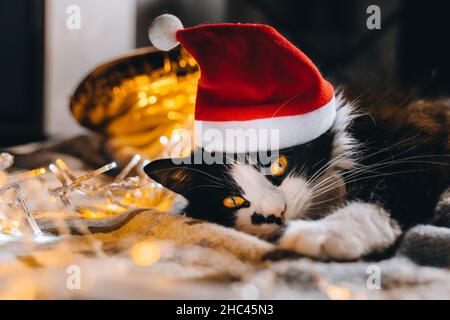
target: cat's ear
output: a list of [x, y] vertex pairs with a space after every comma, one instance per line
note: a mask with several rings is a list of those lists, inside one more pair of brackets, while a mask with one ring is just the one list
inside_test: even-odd
[[177, 159], [164, 159], [152, 161], [144, 167], [144, 171], [148, 176], [168, 189], [178, 194], [185, 195], [186, 191], [188, 191], [194, 180], [194, 174], [193, 165], [189, 164], [190, 158], [181, 158]]

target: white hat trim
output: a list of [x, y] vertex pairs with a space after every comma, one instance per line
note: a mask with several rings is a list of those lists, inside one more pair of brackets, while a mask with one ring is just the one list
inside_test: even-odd
[[334, 96], [326, 105], [307, 114], [260, 119], [245, 121], [195, 121], [195, 145], [204, 149], [209, 152], [239, 153], [250, 152], [263, 152], [271, 150], [280, 150], [309, 142], [319, 137], [331, 128], [334, 122], [336, 115], [336, 104]]

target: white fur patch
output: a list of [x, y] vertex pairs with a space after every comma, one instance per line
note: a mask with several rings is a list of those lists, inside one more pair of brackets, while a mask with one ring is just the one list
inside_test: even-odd
[[322, 259], [351, 260], [357, 259], [374, 251], [383, 249], [394, 243], [401, 232], [398, 226], [381, 207], [372, 204], [352, 202], [321, 220], [313, 221], [290, 221], [285, 233], [279, 242], [280, 248], [291, 250], [309, 256]]
[[340, 93], [336, 97], [337, 111], [335, 121], [332, 127], [335, 137], [333, 143], [332, 159], [340, 159], [333, 164], [333, 167], [338, 168], [347, 169], [355, 166], [354, 153], [356, 145], [356, 140], [348, 133], [347, 129], [350, 124], [358, 115], [354, 112], [354, 108]]
[[265, 176], [259, 172], [256, 168], [250, 165], [233, 165], [231, 173], [233, 178], [242, 189], [246, 198], [253, 206], [256, 212], [269, 215], [270, 214], [281, 216], [285, 209], [285, 200], [282, 193], [278, 189], [278, 188], [265, 178]]
[[273, 215], [280, 217], [286, 221], [303, 217], [310, 203], [311, 193], [305, 179], [300, 176], [295, 176], [291, 175], [285, 178], [280, 186], [275, 186], [261, 173], [254, 167], [250, 165], [233, 165], [231, 172], [234, 180], [243, 189], [243, 195], [250, 203], [250, 207], [237, 210], [236, 229], [263, 237], [267, 237], [280, 230], [281, 226], [274, 224], [266, 224], [254, 225], [251, 221], [251, 216], [255, 213], [261, 214], [266, 217]]
[[284, 197], [286, 202], [286, 206], [285, 219], [288, 220], [296, 219], [304, 217], [304, 213], [306, 212], [309, 205], [311, 201], [312, 193], [305, 179], [300, 176], [296, 176], [290, 175], [283, 181], [279, 188]]
[[283, 217], [286, 206], [286, 202], [282, 192], [274, 185], [269, 182], [257, 169], [250, 165], [245, 165], [237, 164], [232, 166], [231, 174], [233, 178], [243, 191], [244, 198], [250, 202], [250, 207], [241, 209], [237, 211], [235, 225], [236, 229], [262, 237], [268, 237], [280, 229], [280, 226], [275, 224], [268, 224], [254, 225], [251, 221], [251, 216], [256, 213], [266, 216], [274, 215], [279, 217]]

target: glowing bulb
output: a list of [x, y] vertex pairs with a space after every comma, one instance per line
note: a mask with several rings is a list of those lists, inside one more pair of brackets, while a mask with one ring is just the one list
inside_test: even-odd
[[173, 108], [175, 105], [175, 101], [171, 99], [165, 99], [164, 101], [164, 105], [168, 108]]
[[109, 210], [114, 211], [118, 210], [119, 207], [117, 205], [113, 204], [109, 204], [108, 207]]
[[157, 97], [153, 95], [149, 97], [147, 101], [149, 104], [155, 104], [157, 101]]
[[169, 143], [169, 140], [167, 136], [161, 136], [159, 140], [161, 144], [166, 145]]
[[179, 134], [175, 133], [172, 135], [171, 141], [175, 143], [180, 141], [181, 140], [181, 136]]
[[326, 288], [326, 293], [330, 299], [335, 300], [346, 300], [350, 299], [351, 295], [350, 291], [346, 288], [333, 285], [331, 285]]
[[139, 99], [146, 99], [147, 96], [145, 92], [139, 92], [138, 95]]
[[145, 242], [140, 242], [134, 245], [131, 250], [131, 257], [135, 264], [139, 266], [144, 267], [149, 266], [157, 262], [160, 258], [161, 254], [159, 245], [155, 242], [151, 241], [143, 241]]
[[183, 117], [179, 112], [171, 111], [169, 112], [168, 112], [167, 116], [169, 120], [179, 120], [183, 118]]
[[164, 69], [166, 72], [170, 72], [171, 70], [171, 63], [169, 59], [165, 57], [164, 62]]
[[23, 180], [27, 180], [33, 178], [38, 177], [46, 173], [46, 169], [44, 168], [39, 168], [35, 169], [24, 172], [10, 176], [12, 177], [11, 181], [14, 182], [22, 181]]
[[140, 99], [138, 102], [138, 107], [142, 108], [146, 106], [147, 106], [147, 99]]
[[196, 62], [193, 58], [189, 58], [189, 65], [192, 67], [196, 66]]
[[175, 100], [176, 104], [180, 105], [185, 103], [186, 99], [186, 97], [185, 96], [180, 94], [181, 95], [177, 95], [175, 98]]
[[0, 232], [9, 235], [14, 234], [18, 232], [19, 222], [15, 220], [10, 221], [6, 220], [7, 221], [0, 221]]

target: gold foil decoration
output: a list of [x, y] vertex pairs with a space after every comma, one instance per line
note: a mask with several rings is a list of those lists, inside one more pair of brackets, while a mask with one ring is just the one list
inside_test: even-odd
[[[200, 72], [195, 60], [182, 49], [177, 48], [169, 52], [161, 52], [150, 47], [136, 50], [125, 56], [97, 67], [82, 81], [71, 98], [70, 108], [74, 117], [81, 125], [102, 135], [105, 139], [104, 149], [124, 170], [119, 180], [125, 178], [129, 173], [131, 164], [142, 170], [142, 166], [149, 161], [159, 158], [185, 156], [190, 153], [192, 144], [192, 135], [182, 134], [193, 131], [196, 90]], [[131, 206], [154, 207], [163, 210], [169, 209], [172, 202], [173, 195], [168, 194], [161, 186], [155, 183], [151, 183], [146, 187], [138, 190], [126, 191], [121, 204]], [[103, 216], [102, 212], [96, 212], [86, 209], [85, 216]], [[106, 207], [104, 213], [115, 212]]]
[[71, 112], [80, 124], [105, 136], [106, 140], [105, 148], [121, 166], [125, 165], [134, 155], [139, 154], [145, 159], [152, 160], [159, 157], [171, 155], [170, 145], [178, 138], [172, 139], [177, 129], [193, 130], [193, 116], [199, 71], [196, 63], [183, 49], [176, 49], [165, 54], [150, 47], [137, 50], [126, 56], [100, 66], [90, 73], [81, 83], [75, 92], [71, 100]]

